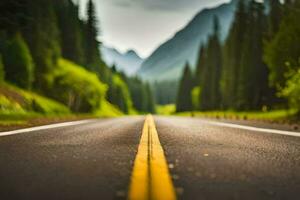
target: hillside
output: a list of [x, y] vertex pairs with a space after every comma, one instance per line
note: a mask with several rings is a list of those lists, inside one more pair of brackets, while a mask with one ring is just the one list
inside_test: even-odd
[[237, 1], [238, 0], [232, 0], [232, 2], [225, 4], [223, 4], [217, 7], [209, 9], [205, 9], [198, 13], [194, 18], [185, 28], [180, 31], [171, 39], [162, 45], [143, 63], [141, 68], [137, 73], [144, 79], [153, 81], [156, 80], [162, 81], [163, 80], [170, 80], [178, 79], [180, 76], [184, 66], [187, 61], [194, 67], [198, 56], [198, 50], [201, 43], [205, 42], [208, 36], [211, 32], [212, 28], [213, 17], [218, 16], [221, 26], [221, 37], [223, 41], [226, 38], [232, 21]]
[[121, 71], [125, 72], [126, 74], [130, 76], [136, 74], [136, 73], [140, 68], [143, 61], [143, 59], [139, 57], [135, 51], [131, 50], [123, 54], [118, 51], [115, 49], [103, 46], [102, 45], [101, 51], [102, 57], [105, 62], [108, 66], [111, 66], [115, 65], [118, 70]]

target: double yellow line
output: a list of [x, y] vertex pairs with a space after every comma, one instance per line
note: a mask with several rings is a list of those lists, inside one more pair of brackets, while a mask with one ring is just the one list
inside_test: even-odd
[[146, 118], [143, 129], [142, 135], [134, 164], [129, 190], [128, 199], [131, 200], [176, 200], [176, 196], [175, 191], [169, 171], [163, 149], [159, 140], [153, 117], [149, 114]]

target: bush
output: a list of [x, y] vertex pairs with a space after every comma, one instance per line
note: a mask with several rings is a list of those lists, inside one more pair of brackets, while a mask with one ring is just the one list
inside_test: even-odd
[[21, 106], [21, 105], [16, 102], [9, 99], [5, 96], [1, 94], [0, 95], [0, 114], [7, 113], [24, 113], [25, 111]]
[[129, 90], [126, 84], [121, 78], [119, 75], [112, 75], [112, 79], [108, 93], [108, 99], [112, 104], [117, 106], [120, 110], [127, 114], [131, 112], [129, 111], [132, 110], [132, 102]]
[[10, 85], [6, 83], [0, 84], [0, 114], [18, 114], [39, 113], [49, 115], [55, 115], [59, 114], [60, 115], [69, 114], [70, 110], [62, 104], [50, 99], [46, 98], [35, 93], [26, 91], [14, 86]]
[[192, 96], [192, 101], [194, 110], [199, 110], [200, 108], [200, 101], [201, 89], [199, 85], [198, 87], [194, 87], [191, 94]]
[[286, 87], [282, 90], [281, 94], [288, 99], [290, 107], [293, 109], [299, 110], [297, 111], [300, 112], [300, 68], [287, 82]]
[[50, 85], [50, 88], [48, 88], [50, 96], [68, 106], [72, 111], [77, 112], [91, 112], [97, 110], [101, 106], [101, 102], [104, 100], [107, 88], [107, 86], [101, 82], [98, 78], [96, 74], [89, 72], [81, 67], [69, 61], [62, 59], [58, 60], [58, 66], [48, 77]]
[[6, 78], [8, 81], [13, 83], [22, 88], [30, 89], [34, 78], [33, 72], [34, 68], [33, 62], [29, 49], [27, 45], [20, 34], [16, 34], [12, 39], [8, 41], [4, 50], [3, 55], [3, 60]]
[[300, 57], [300, 25], [299, 21], [300, 15], [299, 8], [300, 10], [300, 5], [297, 1], [298, 4], [295, 4], [297, 7], [291, 9], [284, 18], [277, 33], [271, 41], [266, 43], [265, 48], [264, 59], [266, 63], [270, 69], [270, 81], [273, 86], [283, 87], [288, 78], [288, 74], [292, 71], [297, 70], [298, 64]]

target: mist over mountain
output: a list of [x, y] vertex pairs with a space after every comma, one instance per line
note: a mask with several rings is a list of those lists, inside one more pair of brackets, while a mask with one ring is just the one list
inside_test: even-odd
[[136, 73], [140, 68], [143, 61], [143, 60], [135, 51], [131, 50], [130, 50], [123, 54], [116, 50], [116, 49], [103, 46], [102, 45], [101, 50], [102, 57], [106, 64], [110, 66], [111, 68], [114, 64], [118, 70], [123, 72], [130, 76], [135, 75]]
[[177, 80], [181, 75], [184, 67], [187, 61], [195, 69], [199, 48], [201, 43], [205, 43], [212, 30], [213, 18], [216, 15], [219, 19], [221, 27], [220, 34], [222, 40], [224, 41], [229, 31], [231, 23], [232, 23], [235, 10], [238, 0], [233, 0], [229, 3], [223, 4], [217, 7], [209, 9], [205, 9], [198, 13], [185, 28], [180, 31], [171, 39], [160, 46], [149, 58], [145, 60], [138, 72], [138, 73], [144, 80], [154, 81]]

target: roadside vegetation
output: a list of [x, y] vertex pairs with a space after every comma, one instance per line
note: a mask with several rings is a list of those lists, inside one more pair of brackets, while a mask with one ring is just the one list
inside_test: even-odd
[[174, 104], [168, 104], [166, 105], [157, 105], [156, 108], [157, 114], [162, 115], [172, 115], [176, 113], [176, 105]]
[[79, 19], [79, 6], [70, 0], [12, 0], [2, 2], [0, 16], [0, 124], [7, 124], [11, 125], [25, 123], [29, 120], [40, 118], [63, 118], [64, 120], [68, 118], [111, 117], [127, 114], [136, 114], [142, 112], [155, 112], [154, 101], [148, 101], [147, 106], [139, 106], [137, 102], [142, 97], [147, 98], [152, 96], [152, 92], [147, 83], [139, 80], [135, 85], [130, 83], [134, 82], [135, 78], [127, 77], [113, 67], [108, 66], [103, 62], [100, 51], [101, 43], [98, 39], [99, 24], [93, 0], [89, 0], [86, 6], [86, 19]]
[[250, 111], [246, 112], [240, 111], [241, 112], [231, 111], [215, 111], [199, 112], [201, 111], [193, 112], [187, 112], [179, 113], [176, 115], [181, 116], [189, 116], [196, 117], [211, 118], [218, 119], [239, 120], [261, 120], [265, 121], [282, 122], [296, 121], [295, 114], [298, 113], [294, 110], [275, 110], [273, 111], [269, 111], [265, 112], [259, 111]]
[[278, 0], [270, 1], [270, 8], [267, 10], [262, 3], [255, 1], [239, 1], [233, 22], [227, 38], [223, 44], [220, 39], [220, 25], [217, 17], [214, 18], [212, 32], [207, 41], [202, 43], [200, 47], [197, 67], [195, 72], [191, 71], [188, 63], [187, 63], [181, 79], [177, 97], [176, 108], [176, 112], [185, 115], [212, 116], [244, 119], [269, 119], [300, 118], [300, 23], [298, 22], [300, 17], [300, 5], [299, 1], [285, 1], [284, 3]]
[[162, 115], [166, 115], [166, 116], [170, 115], [181, 116], [200, 117], [204, 117], [220, 119], [222, 118], [225, 119], [231, 119], [252, 120], [282, 120], [287, 119], [292, 120], [296, 120], [297, 118], [296, 119], [297, 110], [290, 110], [282, 109], [284, 110], [260, 111], [235, 111], [231, 110], [225, 111], [192, 111], [180, 112], [176, 112], [176, 108], [175, 104], [170, 104], [166, 105], [158, 105], [156, 109], [157, 110], [157, 114]]

